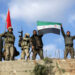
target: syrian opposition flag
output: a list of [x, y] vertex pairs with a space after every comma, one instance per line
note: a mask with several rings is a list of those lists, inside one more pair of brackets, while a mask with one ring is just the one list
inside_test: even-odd
[[44, 22], [38, 21], [37, 23], [37, 27], [39, 35], [46, 34], [47, 33], [51, 33], [60, 34], [61, 24], [62, 23], [49, 22]]
[[12, 27], [11, 22], [10, 16], [10, 12], [8, 8], [8, 11], [6, 21], [7, 25], [7, 29], [10, 27]]

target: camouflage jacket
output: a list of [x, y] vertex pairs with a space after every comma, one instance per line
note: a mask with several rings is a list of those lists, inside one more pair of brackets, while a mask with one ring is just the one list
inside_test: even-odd
[[21, 45], [22, 49], [27, 48], [31, 47], [30, 46], [30, 38], [23, 38], [22, 42], [21, 40]]
[[73, 46], [73, 41], [75, 38], [75, 36], [67, 36], [64, 31], [62, 27], [61, 26], [61, 31], [65, 41], [65, 45], [68, 46], [68, 45]]
[[14, 37], [13, 33], [6, 32], [2, 34], [0, 34], [1, 37], [4, 37], [4, 42], [7, 43], [14, 44], [15, 40], [15, 35]]
[[43, 47], [42, 37], [43, 35], [38, 36], [40, 35], [34, 35], [36, 36], [32, 35], [31, 40], [31, 45], [35, 47], [35, 49], [38, 49]]

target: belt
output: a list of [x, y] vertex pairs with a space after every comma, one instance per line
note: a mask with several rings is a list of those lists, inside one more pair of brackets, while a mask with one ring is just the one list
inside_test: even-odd
[[69, 45], [64, 45], [66, 46], [73, 47], [73, 44], [67, 44]]

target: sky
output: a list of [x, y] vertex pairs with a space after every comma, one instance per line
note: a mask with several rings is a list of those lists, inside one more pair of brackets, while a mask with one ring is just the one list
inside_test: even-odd
[[[29, 33], [31, 37], [32, 35], [32, 33], [35, 28], [37, 31], [37, 21], [41, 21], [56, 22], [62, 23], [65, 33], [66, 33], [67, 29], [68, 30], [70, 31], [72, 36], [75, 35], [75, 24], [74, 26], [75, 22], [75, 0], [0, 0], [0, 33], [3, 33], [5, 30], [6, 18], [8, 10], [9, 8], [10, 12], [12, 26], [14, 30], [15, 31], [13, 31], [16, 38], [15, 43], [15, 45], [17, 49], [20, 53], [21, 55], [21, 51], [20, 47], [18, 47], [19, 34], [20, 35], [18, 32], [22, 30], [23, 30], [24, 34], [27, 33]], [[63, 37], [60, 31], [60, 35], [55, 34], [51, 33], [45, 34], [42, 38], [44, 46], [43, 45], [44, 55], [45, 57], [56, 58], [64, 58], [64, 54], [65, 46]], [[15, 58], [20, 59], [20, 55], [17, 57]], [[75, 47], [75, 40], [74, 42], [74, 49]], [[39, 56], [37, 56], [37, 59], [39, 59]], [[32, 57], [32, 54], [31, 55]]]

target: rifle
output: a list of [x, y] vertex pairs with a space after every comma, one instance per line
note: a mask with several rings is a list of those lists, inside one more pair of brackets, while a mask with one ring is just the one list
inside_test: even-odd
[[21, 48], [21, 43], [23, 39], [23, 31], [17, 33], [20, 33], [19, 39], [20, 37], [19, 41], [19, 45]]

